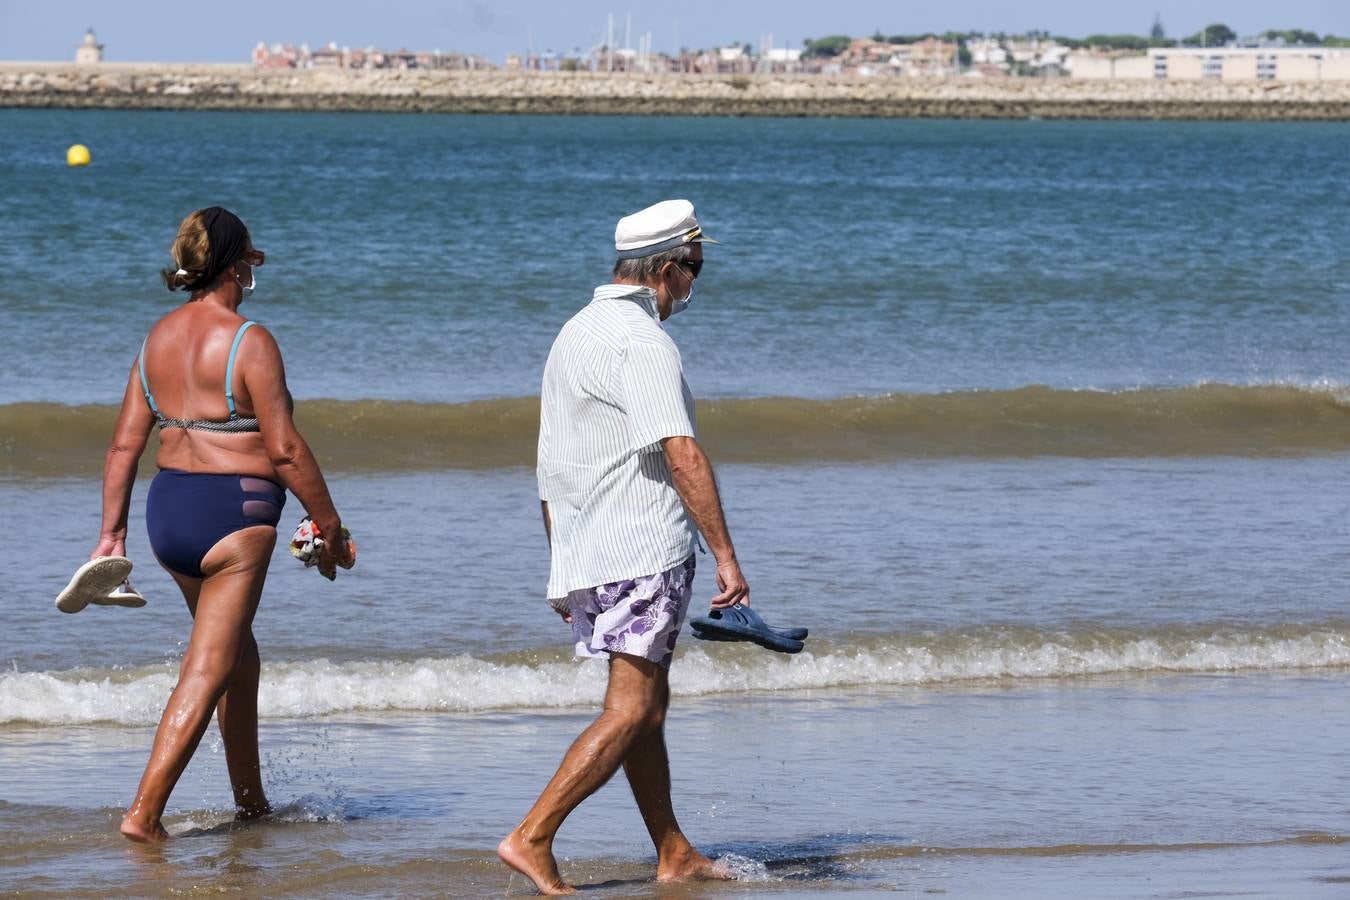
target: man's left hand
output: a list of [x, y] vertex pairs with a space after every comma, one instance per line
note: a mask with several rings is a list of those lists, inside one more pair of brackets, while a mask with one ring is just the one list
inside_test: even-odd
[[733, 559], [717, 564], [716, 579], [720, 593], [712, 599], [710, 606], [714, 609], [723, 609], [737, 604], [750, 605], [749, 586], [742, 573], [737, 560]]

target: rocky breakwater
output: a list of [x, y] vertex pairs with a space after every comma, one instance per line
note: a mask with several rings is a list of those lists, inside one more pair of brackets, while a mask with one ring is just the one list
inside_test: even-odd
[[524, 114], [1057, 118], [1350, 120], [1350, 83], [1103, 81], [1024, 79], [910, 79], [889, 77], [629, 75], [620, 74], [350, 70], [268, 70], [226, 65], [45, 65], [0, 63], [0, 107], [359, 111]]

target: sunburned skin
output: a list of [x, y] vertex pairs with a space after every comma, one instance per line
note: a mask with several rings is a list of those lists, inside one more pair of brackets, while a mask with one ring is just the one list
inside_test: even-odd
[[[253, 820], [271, 812], [261, 779], [257, 702], [260, 662], [252, 627], [276, 538], [277, 506], [255, 498], [244, 498], [239, 513], [262, 523], [236, 528], [190, 556], [191, 566], [163, 564], [182, 592], [194, 624], [175, 687], [164, 710], [143, 776], [121, 825], [121, 833], [134, 842], [155, 843], [170, 837], [161, 820], [170, 795], [214, 716], [221, 732], [238, 821]], [[217, 433], [181, 427], [161, 428], [157, 464], [163, 471], [155, 478], [238, 478], [235, 489], [244, 495], [289, 488], [322, 531], [341, 532], [341, 522], [314, 456], [292, 422], [292, 407], [279, 348], [264, 326], [252, 326], [240, 336], [230, 386], [237, 416], [257, 418], [257, 432]], [[263, 261], [250, 246], [242, 257], [153, 326], [140, 355], [146, 383], [162, 416], [175, 420], [225, 421], [230, 414], [225, 381], [230, 352], [245, 320], [238, 312], [250, 267]], [[133, 362], [105, 464], [102, 531], [91, 557], [125, 555], [128, 512], [137, 466], [157, 421], [143, 388], [141, 366]], [[206, 510], [186, 502], [167, 511], [172, 531], [181, 533]], [[322, 563], [335, 567], [352, 561], [348, 544], [324, 545]], [[212, 208], [216, 223], [227, 212]]]
[[[228, 419], [224, 380], [235, 332], [245, 319], [236, 312], [210, 303], [188, 302], [165, 317], [154, 327], [145, 345], [145, 370], [159, 410], [170, 418], [221, 421]], [[278, 481], [276, 469], [270, 464], [261, 432], [221, 433], [173, 427], [159, 429], [160, 447], [155, 460], [158, 468], [240, 474]], [[290, 396], [284, 389], [282, 364], [271, 336], [256, 327], [245, 333], [237, 351], [232, 387], [238, 416], [247, 418], [281, 412], [268, 407], [284, 403], [286, 417], [290, 416]], [[139, 389], [139, 373], [130, 387]]]

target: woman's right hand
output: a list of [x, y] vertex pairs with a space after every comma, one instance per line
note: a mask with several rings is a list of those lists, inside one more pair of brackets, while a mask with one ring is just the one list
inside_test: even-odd
[[90, 559], [95, 559], [110, 556], [126, 557], [125, 542], [125, 537], [105, 535], [101, 537], [98, 543], [90, 555]]

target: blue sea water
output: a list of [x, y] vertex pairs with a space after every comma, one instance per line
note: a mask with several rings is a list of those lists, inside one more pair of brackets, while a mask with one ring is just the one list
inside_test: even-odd
[[[455, 400], [536, 394], [539, 364], [557, 328], [607, 278], [616, 219], [663, 197], [688, 196], [721, 246], [711, 249], [694, 311], [671, 323], [699, 394], [832, 396], [1044, 384], [1076, 388], [1339, 379], [1350, 289], [1348, 124], [635, 119], [2, 110], [0, 119], [0, 233], [9, 266], [0, 287], [3, 400], [116, 401], [120, 378], [149, 322], [177, 301], [156, 283], [178, 222], [192, 208], [219, 203], [239, 212], [269, 256], [248, 312], [278, 332], [301, 397]], [[95, 162], [87, 169], [66, 168], [63, 148], [78, 140], [90, 146]]]
[[[642, 119], [0, 110], [0, 412], [25, 430], [1, 435], [0, 513], [10, 533], [0, 667], [0, 854], [0, 890], [151, 894], [179, 882], [254, 893], [481, 895], [510, 887], [490, 848], [521, 814], [601, 695], [603, 668], [569, 661], [567, 632], [540, 599], [547, 562], [531, 470], [514, 454], [503, 465], [329, 468], [334, 494], [362, 549], [358, 567], [331, 585], [277, 553], [259, 616], [264, 754], [279, 824], [233, 832], [218, 744], [206, 743], [170, 806], [171, 847], [158, 860], [124, 857], [114, 824], [132, 789], [189, 630], [187, 613], [145, 544], [137, 489], [129, 547], [148, 608], [59, 615], [50, 600], [95, 541], [99, 490], [90, 468], [14, 463], [62, 441], [61, 404], [115, 404], [147, 327], [180, 300], [156, 281], [180, 218], [216, 202], [239, 212], [269, 257], [245, 311], [279, 336], [298, 405], [317, 398], [445, 402], [534, 396], [553, 334], [608, 276], [615, 219], [665, 196], [688, 196], [713, 237], [694, 306], [669, 324], [699, 398], [872, 397], [988, 391], [985, 403], [918, 403], [921, 426], [960, 450], [964, 428], [984, 436], [978, 453], [792, 455], [718, 467], [728, 514], [757, 605], [769, 620], [812, 627], [807, 653], [790, 659], [681, 637], [670, 730], [679, 808], [698, 843], [740, 857], [766, 893], [947, 891], [958, 896], [1335, 895], [1345, 884], [1344, 685], [1350, 665], [1350, 618], [1344, 612], [1344, 417], [1350, 320], [1350, 124]], [[582, 808], [563, 834], [564, 872], [619, 897], [653, 891], [641, 824], [618, 784]], [[1233, 396], [1142, 392], [1128, 403], [1079, 409], [1065, 392], [1218, 384], [1285, 385], [1330, 401], [1304, 404], [1255, 391], [1226, 426], [1260, 428], [1267, 412], [1306, 432], [1292, 454], [1268, 436], [1236, 453], [1196, 436]], [[91, 147], [93, 166], [68, 170], [63, 150], [76, 140]], [[1120, 410], [1144, 435], [1127, 441], [1101, 423]], [[1040, 435], [1004, 455], [986, 435]], [[1148, 434], [1187, 434], [1151, 455]], [[82, 431], [73, 452], [98, 457]], [[696, 595], [713, 593], [704, 563]]]

